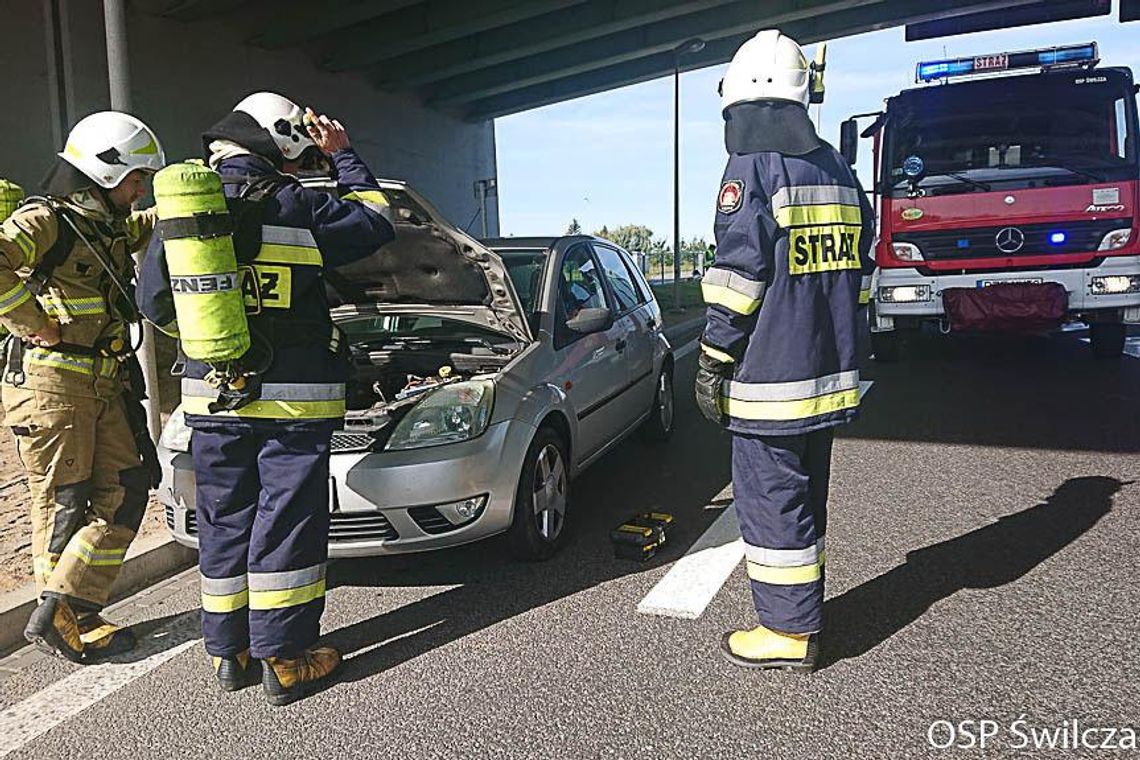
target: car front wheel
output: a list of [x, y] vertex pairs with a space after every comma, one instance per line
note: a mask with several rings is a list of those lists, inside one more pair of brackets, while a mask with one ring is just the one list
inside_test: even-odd
[[538, 432], [528, 448], [516, 495], [514, 516], [510, 532], [510, 540], [514, 554], [522, 559], [537, 561], [549, 559], [559, 548], [564, 531], [570, 488], [569, 467], [565, 443], [555, 430], [544, 426]]

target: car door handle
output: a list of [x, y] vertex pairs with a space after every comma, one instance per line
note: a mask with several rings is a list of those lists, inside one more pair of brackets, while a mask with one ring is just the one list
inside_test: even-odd
[[615, 350], [620, 353], [623, 352], [627, 345], [626, 339], [620, 339], [615, 345]]

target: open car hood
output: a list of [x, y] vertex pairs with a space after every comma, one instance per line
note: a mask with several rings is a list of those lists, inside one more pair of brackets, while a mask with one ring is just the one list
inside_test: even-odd
[[431, 307], [460, 307], [485, 326], [527, 343], [533, 339], [523, 309], [501, 258], [447, 221], [428, 201], [402, 182], [382, 180], [379, 184], [388, 201], [396, 231], [396, 239], [362, 260], [325, 272], [327, 280], [334, 292], [330, 294], [333, 306], [353, 305], [359, 307], [384, 304]]

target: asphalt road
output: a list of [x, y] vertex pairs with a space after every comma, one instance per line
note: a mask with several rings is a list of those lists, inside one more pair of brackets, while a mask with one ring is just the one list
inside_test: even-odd
[[[11, 752], [14, 758], [597, 758], [838, 758], [1103, 756], [1112, 752], [1091, 748], [1033, 750], [1045, 730], [1061, 748], [1061, 727], [1140, 728], [1140, 546], [1140, 358], [1095, 363], [1076, 334], [1049, 338], [930, 341], [899, 365], [872, 366], [862, 420], [843, 431], [834, 451], [823, 667], [811, 676], [740, 671], [720, 658], [716, 645], [723, 630], [755, 623], [743, 569], [738, 568], [699, 620], [641, 616], [636, 605], [726, 506], [716, 498], [729, 480], [727, 436], [702, 421], [689, 397], [695, 361], [691, 354], [679, 366], [677, 431], [670, 446], [655, 449], [631, 440], [574, 484], [570, 543], [546, 564], [515, 564], [498, 541], [420, 557], [337, 563], [324, 624], [328, 641], [347, 653], [342, 676], [326, 690], [287, 709], [266, 707], [257, 688], [230, 696], [217, 690], [196, 633], [197, 579], [192, 572], [121, 606], [118, 615], [143, 624], [149, 650], [170, 656], [105, 695], [98, 673], [26, 653], [0, 663], [0, 723], [11, 736], [14, 710], [78, 699], [94, 687], [90, 706]], [[678, 523], [670, 548], [643, 566], [613, 559], [607, 533], [622, 517], [648, 507], [673, 512]], [[932, 749], [927, 730], [937, 721], [993, 720], [1001, 729], [985, 749]], [[949, 736], [941, 722], [932, 737], [941, 744]]]

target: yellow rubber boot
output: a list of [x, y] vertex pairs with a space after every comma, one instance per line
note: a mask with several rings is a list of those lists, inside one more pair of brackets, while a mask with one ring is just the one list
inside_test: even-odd
[[65, 600], [51, 597], [42, 600], [30, 617], [24, 633], [26, 639], [42, 651], [79, 663], [84, 663], [84, 644], [81, 638], [77, 620], [73, 611]]
[[306, 650], [295, 658], [285, 658], [269, 657], [264, 660], [262, 685], [270, 705], [280, 706], [289, 704], [305, 696], [313, 690], [314, 685], [328, 677], [341, 664], [341, 656], [338, 650], [330, 647], [321, 647]]
[[814, 668], [818, 654], [818, 634], [794, 634], [778, 632], [762, 626], [749, 630], [728, 632], [724, 635], [721, 642], [722, 652], [729, 661], [739, 666], [756, 669], [783, 669], [809, 673]]
[[251, 657], [248, 649], [236, 655], [228, 657], [211, 657], [215, 674], [221, 687], [224, 691], [231, 692], [253, 685], [261, 678], [261, 667], [259, 662]]
[[123, 628], [108, 622], [96, 613], [88, 613], [78, 616], [77, 621], [80, 637], [84, 644], [84, 658], [89, 661], [105, 658], [124, 653], [134, 648], [137, 643], [135, 634], [128, 628]]

